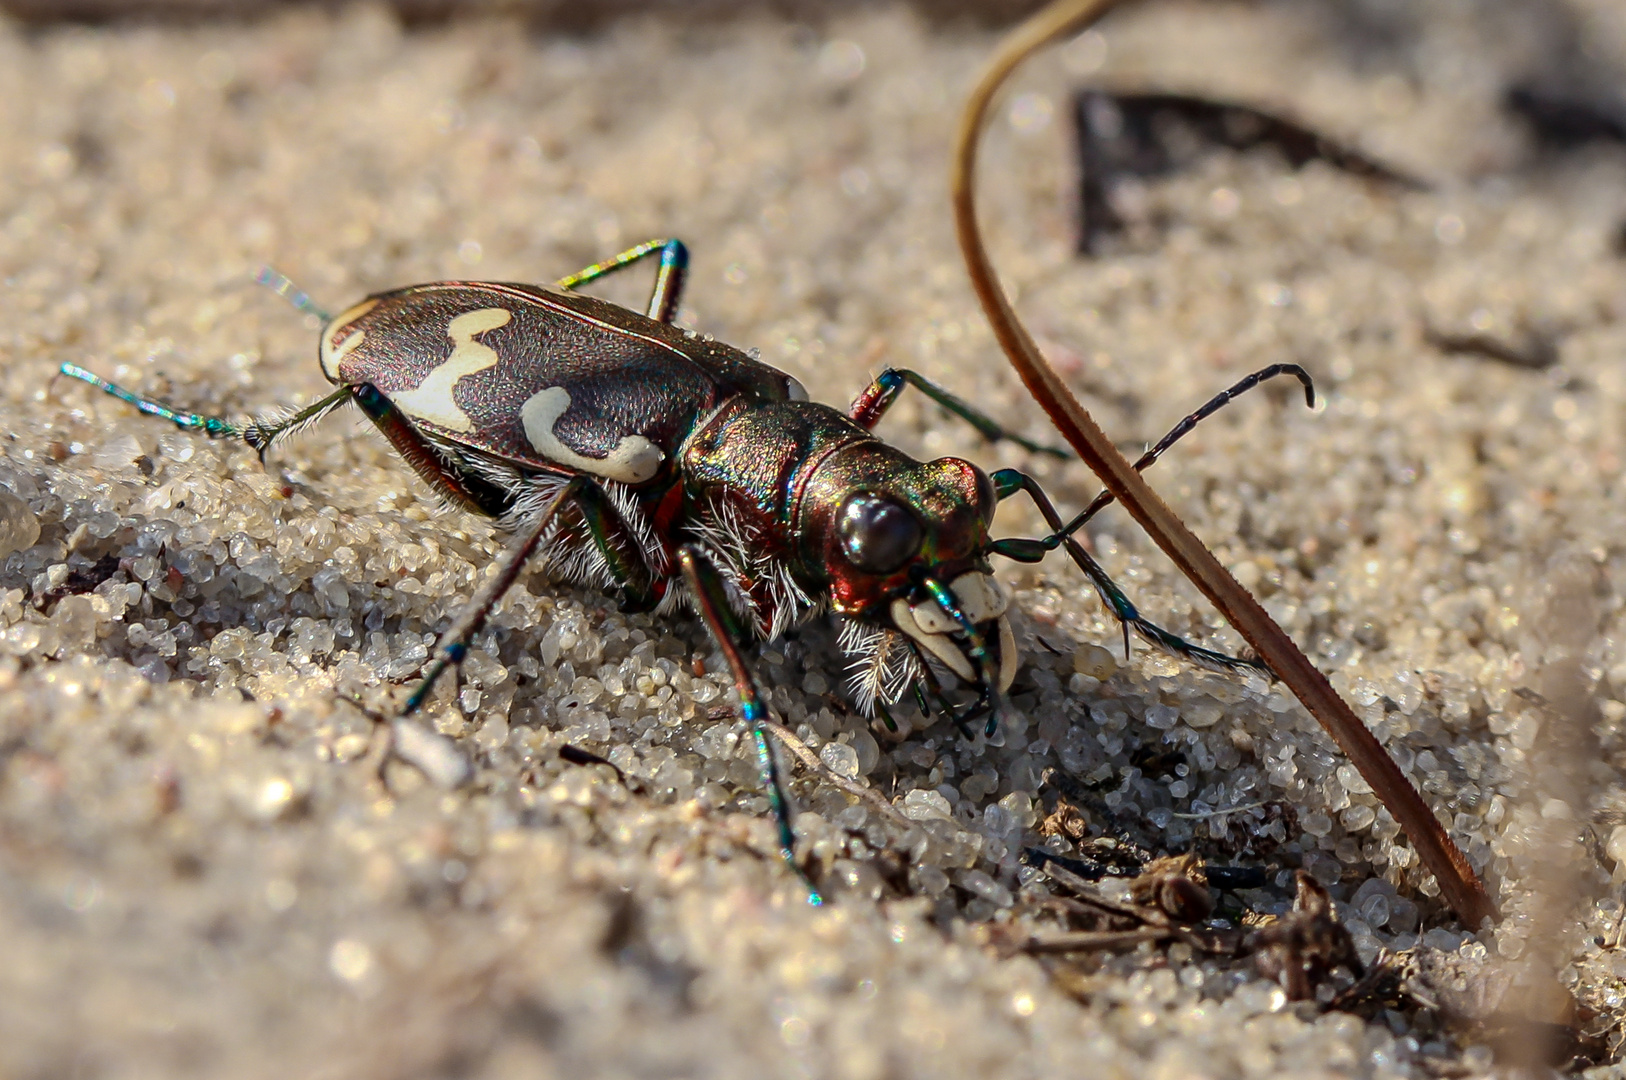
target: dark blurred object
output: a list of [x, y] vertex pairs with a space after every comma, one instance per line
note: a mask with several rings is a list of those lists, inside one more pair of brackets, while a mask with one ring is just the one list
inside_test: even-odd
[[[432, 24], [452, 20], [496, 16], [516, 18], [539, 29], [577, 32], [599, 28], [628, 15], [669, 13], [687, 20], [720, 20], [747, 15], [770, 15], [815, 22], [829, 15], [866, 6], [863, 0], [394, 0], [387, 5], [408, 25]], [[77, 0], [0, 0], [0, 12], [30, 23], [148, 21], [180, 23], [252, 19], [284, 9], [298, 7], [337, 10], [350, 5], [344, 0]], [[1040, 8], [1045, 0], [910, 0], [910, 6], [929, 19], [968, 19], [988, 25], [1006, 25]]]
[[1352, 174], [1416, 190], [1427, 186], [1421, 181], [1297, 123], [1249, 106], [1178, 94], [1158, 93], [1123, 93], [1086, 89], [1075, 95], [1074, 110], [1081, 169], [1080, 191], [1082, 220], [1079, 249], [1083, 254], [1094, 254], [1102, 238], [1122, 232], [1127, 222], [1114, 202], [1117, 189], [1125, 180], [1154, 177], [1182, 170], [1216, 149], [1243, 151], [1261, 147], [1275, 148], [1294, 169], [1316, 159]]
[[1205, 867], [1208, 883], [1213, 888], [1221, 891], [1264, 888], [1269, 882], [1269, 876], [1263, 867], [1241, 866], [1210, 866]]
[[1557, 343], [1552, 335], [1529, 331], [1517, 339], [1510, 341], [1481, 333], [1452, 333], [1432, 328], [1425, 328], [1423, 336], [1427, 343], [1448, 354], [1476, 355], [1528, 370], [1545, 370], [1558, 362], [1559, 355]]
[[1529, 84], [1513, 86], [1506, 94], [1505, 103], [1507, 110], [1525, 120], [1539, 140], [1550, 149], [1566, 150], [1601, 141], [1626, 142], [1626, 102], [1599, 94], [1561, 90]]

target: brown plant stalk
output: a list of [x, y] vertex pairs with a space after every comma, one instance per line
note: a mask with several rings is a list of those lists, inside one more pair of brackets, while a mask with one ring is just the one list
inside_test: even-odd
[[1213, 604], [1334, 739], [1401, 826], [1459, 918], [1474, 929], [1497, 914], [1489, 896], [1459, 848], [1448, 837], [1425, 802], [1376, 739], [1299, 648], [1134, 469], [1051, 368], [1016, 315], [988, 257], [977, 222], [974, 197], [974, 176], [980, 134], [992, 98], [1013, 70], [1032, 53], [1063, 35], [1080, 32], [1115, 7], [1118, 0], [1059, 0], [1022, 24], [1003, 41], [973, 88], [959, 121], [950, 179], [955, 225], [973, 286], [1001, 346], [1028, 389], [1058, 429], [1134, 519]]

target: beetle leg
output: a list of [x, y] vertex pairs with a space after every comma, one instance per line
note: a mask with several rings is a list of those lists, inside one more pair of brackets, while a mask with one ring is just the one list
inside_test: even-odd
[[621, 590], [620, 610], [628, 613], [650, 611], [664, 595], [664, 590], [658, 587], [651, 569], [643, 555], [643, 546], [603, 488], [586, 477], [578, 477], [583, 481], [575, 501], [589, 537], [605, 561], [605, 567], [615, 586]]
[[351, 387], [344, 386], [313, 404], [275, 419], [268, 417], [255, 419], [243, 428], [242, 437], [258, 454], [263, 464], [266, 454], [274, 442], [307, 426], [316, 422], [328, 413], [351, 399]]
[[412, 692], [400, 713], [401, 717], [409, 716], [420, 708], [435, 683], [445, 670], [460, 663], [466, 653], [468, 641], [479, 631], [501, 598], [516, 580], [559, 511], [575, 499], [590, 482], [586, 477], [578, 475], [565, 484], [541, 511], [525, 523], [497, 564], [497, 571], [480, 589], [454, 620], [438, 641], [430, 664], [417, 688]]
[[780, 854], [807, 886], [809, 903], [822, 905], [822, 898], [795, 861], [789, 803], [763, 724], [768, 718], [767, 708], [741, 652], [740, 643], [745, 631], [727, 598], [723, 579], [713, 561], [698, 544], [685, 544], [679, 549], [678, 556], [686, 582], [703, 619], [729, 664], [740, 700], [742, 717], [750, 724], [759, 770], [778, 826]]
[[961, 399], [912, 370], [887, 368], [853, 401], [848, 417], [866, 429], [872, 429], [901, 393], [905, 386], [913, 386], [949, 412], [967, 422], [990, 442], [1011, 441], [1032, 452], [1067, 459], [1074, 457], [1071, 451], [1034, 442], [1007, 430], [997, 422]]
[[241, 438], [257, 451], [263, 461], [265, 453], [276, 439], [314, 422], [350, 398], [350, 388], [343, 387], [312, 404], [274, 419], [267, 417], [253, 420], [246, 424], [237, 424], [224, 419], [178, 410], [164, 403], [145, 397], [112, 383], [77, 365], [65, 363], [59, 367], [59, 374], [85, 382], [137, 408], [140, 412], [170, 421], [184, 430], [200, 431], [210, 438]]
[[318, 305], [308, 294], [301, 289], [287, 276], [268, 265], [263, 265], [256, 275], [256, 283], [266, 287], [287, 301], [298, 311], [314, 316], [324, 323], [331, 321], [332, 316]]
[[555, 287], [561, 289], [574, 289], [658, 253], [660, 257], [655, 283], [646, 313], [648, 317], [661, 322], [670, 322], [678, 304], [688, 265], [688, 250], [678, 239], [656, 239], [645, 242], [557, 281]]
[[492, 610], [519, 575], [549, 527], [561, 511], [570, 506], [580, 514], [589, 537], [604, 559], [610, 577], [623, 592], [623, 610], [646, 611], [659, 601], [661, 594], [653, 585], [651, 570], [639, 555], [640, 545], [606, 493], [589, 477], [578, 473], [562, 486], [536, 514], [525, 516], [510, 546], [498, 563], [498, 572], [461, 611], [437, 643], [431, 663], [401, 712], [405, 717], [418, 709], [446, 668], [458, 665], [465, 655], [469, 639], [479, 631]]
[[996, 472], [992, 477], [1000, 501], [1020, 491], [1029, 495], [1053, 532], [1043, 540], [1022, 539], [994, 540], [987, 551], [1026, 563], [1038, 562], [1049, 551], [1061, 546], [1086, 575], [1104, 603], [1125, 628], [1127, 657], [1127, 631], [1132, 628], [1153, 645], [1205, 668], [1224, 671], [1253, 671], [1275, 678], [1269, 668], [1260, 661], [1235, 657], [1193, 644], [1143, 618], [1135, 606], [1093, 557], [1063, 528], [1060, 516], [1038, 483], [1020, 471], [1007, 469]]

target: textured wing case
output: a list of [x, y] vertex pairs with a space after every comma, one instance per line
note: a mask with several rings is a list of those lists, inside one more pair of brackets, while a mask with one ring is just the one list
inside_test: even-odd
[[328, 377], [341, 384], [372, 384], [414, 423], [433, 433], [525, 465], [563, 467], [630, 484], [643, 484], [667, 468], [694, 425], [725, 398], [744, 391], [778, 401], [798, 395], [795, 381], [742, 353], [592, 297], [523, 285], [452, 282], [410, 287], [372, 297], [335, 318], [322, 335], [321, 360]]

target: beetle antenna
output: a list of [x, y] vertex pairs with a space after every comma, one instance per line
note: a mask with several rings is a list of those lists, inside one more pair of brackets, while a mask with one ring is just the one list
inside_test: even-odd
[[[1270, 379], [1287, 374], [1295, 378], [1302, 384], [1307, 408], [1315, 408], [1314, 380], [1303, 367], [1295, 363], [1276, 363], [1254, 372], [1215, 396], [1198, 409], [1184, 418], [1138, 459], [1132, 465], [1136, 471], [1143, 471], [1157, 461], [1167, 450], [1204, 420], [1247, 391]], [[1086, 508], [1059, 530], [1060, 536], [1073, 534], [1098, 512], [1115, 500], [1111, 491], [1102, 491]]]
[[256, 283], [269, 288], [279, 296], [286, 300], [297, 310], [303, 313], [315, 315], [324, 323], [330, 321], [331, 315], [315, 303], [308, 293], [297, 287], [290, 278], [268, 265], [264, 265], [258, 271], [255, 279]]

